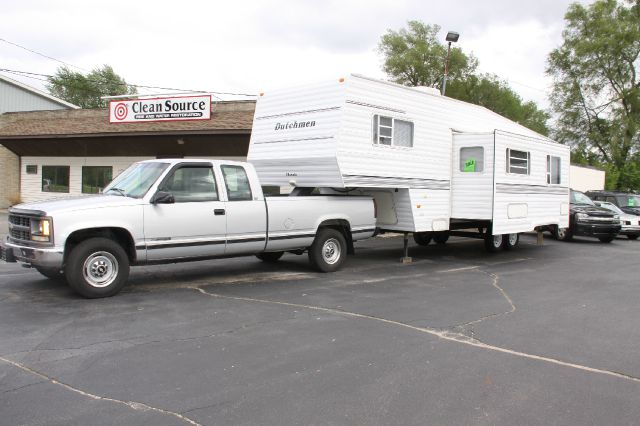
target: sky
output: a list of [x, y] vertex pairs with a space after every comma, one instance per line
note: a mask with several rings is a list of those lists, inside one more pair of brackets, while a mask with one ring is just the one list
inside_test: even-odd
[[[355, 73], [383, 79], [382, 58], [376, 49], [380, 38], [387, 30], [399, 30], [411, 19], [441, 26], [441, 39], [449, 30], [461, 33], [457, 47], [479, 58], [479, 71], [496, 74], [507, 82], [523, 99], [536, 101], [542, 108], [547, 108], [550, 79], [544, 75], [548, 53], [560, 45], [565, 13], [570, 0], [541, 0], [526, 2], [508, 0], [458, 1], [375, 0], [221, 1], [110, 0], [106, 1], [78, 0], [24, 0], [18, 1], [2, 0], [2, 20], [0, 48], [0, 68], [52, 75], [62, 64], [19, 48], [6, 42], [11, 42], [77, 67], [73, 70], [84, 72], [107, 63], [129, 83], [180, 89], [254, 94], [288, 86], [336, 78]], [[2, 72], [2, 74], [40, 89], [44, 89], [45, 82]], [[223, 99], [235, 99], [229, 95], [219, 95]], [[166, 93], [166, 89], [147, 92]]]

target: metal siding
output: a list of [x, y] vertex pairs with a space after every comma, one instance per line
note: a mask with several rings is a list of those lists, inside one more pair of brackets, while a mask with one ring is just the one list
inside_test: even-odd
[[69, 109], [68, 107], [38, 95], [34, 93], [0, 80], [0, 113], [26, 111], [48, 110]]

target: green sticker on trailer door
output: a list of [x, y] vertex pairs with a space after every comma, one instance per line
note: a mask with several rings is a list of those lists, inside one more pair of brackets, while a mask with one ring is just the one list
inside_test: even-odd
[[475, 172], [476, 170], [476, 160], [474, 159], [469, 159], [465, 161], [464, 168], [464, 172]]

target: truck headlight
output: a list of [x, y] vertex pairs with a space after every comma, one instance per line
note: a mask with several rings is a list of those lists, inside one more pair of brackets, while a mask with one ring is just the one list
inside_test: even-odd
[[583, 220], [588, 219], [589, 215], [585, 213], [577, 213], [576, 215], [576, 219], [579, 220]]
[[41, 242], [51, 242], [51, 229], [52, 231], [51, 223], [51, 219], [47, 218], [43, 219], [31, 219], [31, 240]]

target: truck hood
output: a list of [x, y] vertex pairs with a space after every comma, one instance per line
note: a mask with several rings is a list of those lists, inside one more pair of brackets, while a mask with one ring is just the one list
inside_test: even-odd
[[142, 199], [127, 197], [116, 195], [97, 195], [93, 196], [83, 196], [51, 200], [20, 204], [13, 207], [9, 210], [11, 212], [24, 211], [24, 210], [35, 211], [49, 215], [63, 212], [93, 209], [111, 207], [124, 207], [138, 205], [143, 203]]

